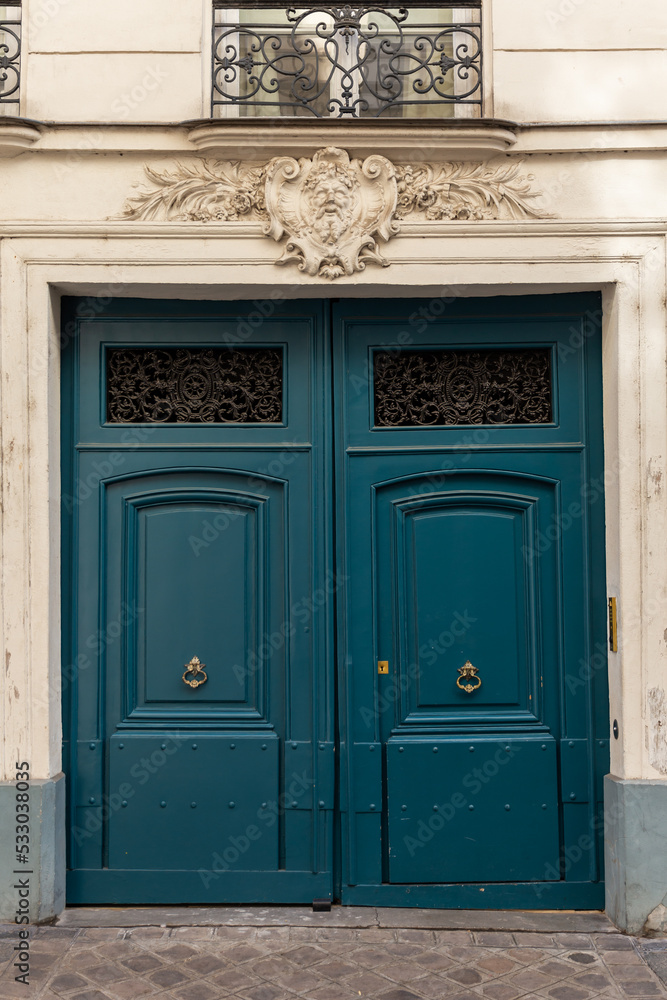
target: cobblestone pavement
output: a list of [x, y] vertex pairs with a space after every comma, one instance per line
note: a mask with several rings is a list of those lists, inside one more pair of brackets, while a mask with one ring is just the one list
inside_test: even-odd
[[140, 927], [30, 928], [30, 986], [14, 981], [13, 950], [18, 940], [16, 927], [3, 927], [0, 942], [0, 1000], [48, 998], [55, 1000], [126, 1000], [154, 997], [166, 1000], [384, 1000], [569, 1000], [667, 998], [667, 988], [643, 959], [640, 942], [619, 934], [546, 933], [337, 927]]

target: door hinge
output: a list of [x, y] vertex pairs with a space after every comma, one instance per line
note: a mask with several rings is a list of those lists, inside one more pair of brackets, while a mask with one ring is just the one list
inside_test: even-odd
[[618, 652], [617, 637], [617, 599], [611, 596], [608, 600], [609, 634], [609, 650], [613, 652]]

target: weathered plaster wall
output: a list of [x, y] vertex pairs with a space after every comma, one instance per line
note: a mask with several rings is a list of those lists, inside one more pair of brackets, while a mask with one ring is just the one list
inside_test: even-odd
[[667, 98], [661, 83], [667, 70], [667, 25], [661, 0], [650, 0], [635, 9], [623, 0], [537, 0], [525, 6], [510, 0], [491, 0], [493, 41], [494, 115], [520, 121], [610, 121], [664, 119], [667, 114]]
[[650, 687], [647, 694], [648, 708], [648, 717], [646, 725], [646, 735], [648, 746], [648, 756], [650, 766], [663, 775], [667, 775], [667, 695], [663, 686], [659, 687]]
[[202, 41], [209, 5], [197, 0], [169, 4], [155, 0], [119, 0], [110, 5], [102, 0], [27, 0], [24, 5], [24, 77], [22, 114], [26, 117], [46, 120], [88, 122], [144, 122], [155, 121], [170, 122], [201, 117], [204, 113]]

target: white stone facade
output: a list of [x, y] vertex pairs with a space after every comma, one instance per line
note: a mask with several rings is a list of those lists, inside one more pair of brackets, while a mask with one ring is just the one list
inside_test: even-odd
[[[24, 0], [21, 105], [0, 118], [0, 294], [2, 453], [2, 625], [3, 639], [1, 781], [12, 782], [16, 761], [30, 758], [33, 779], [50, 781], [61, 773], [60, 645], [59, 408], [60, 296], [89, 296], [91, 309], [110, 296], [208, 299], [253, 298], [280, 286], [286, 297], [484, 295], [602, 290], [608, 594], [618, 597], [619, 649], [609, 655], [610, 719], [618, 721], [619, 739], [611, 741], [611, 773], [621, 781], [667, 787], [667, 494], [667, 333], [665, 317], [667, 205], [667, 16], [662, 0], [484, 0], [485, 121], [411, 129], [397, 121], [369, 129], [364, 123], [303, 122], [274, 126], [208, 122], [211, 11], [209, 0]], [[230, 190], [266, 184], [266, 177], [247, 179], [278, 157], [312, 157], [329, 146], [344, 151], [352, 161], [382, 158], [386, 203], [383, 217], [359, 217], [360, 235], [370, 235], [387, 266], [350, 248], [350, 268], [328, 274], [311, 246], [279, 268], [276, 263], [293, 231], [251, 209], [189, 217], [166, 202], [147, 208], [156, 177], [210, 166], [216, 177], [238, 159], [246, 180], [230, 182]], [[627, 851], [611, 885], [610, 913], [621, 925], [637, 931], [667, 894], [667, 837], [664, 824], [651, 841], [655, 870]], [[430, 219], [426, 210], [397, 211], [393, 184], [406, 178], [406, 163], [425, 171], [456, 201], [455, 170], [477, 171], [489, 210], [478, 219], [468, 210]], [[32, 916], [44, 918], [62, 905], [63, 862], [54, 818], [41, 841], [53, 840], [53, 874], [43, 876], [42, 897]], [[645, 886], [628, 888], [642, 870]], [[514, 208], [507, 187], [518, 184]], [[227, 204], [221, 187], [216, 205]]]

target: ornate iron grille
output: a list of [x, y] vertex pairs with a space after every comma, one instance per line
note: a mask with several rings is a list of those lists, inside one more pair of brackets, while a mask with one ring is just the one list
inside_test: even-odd
[[539, 424], [552, 422], [551, 351], [547, 349], [403, 350], [396, 352], [377, 352], [374, 357], [374, 402], [376, 426], [399, 427], [485, 424]]
[[107, 382], [107, 421], [111, 423], [280, 423], [282, 418], [283, 378], [283, 356], [281, 348], [203, 348], [112, 348], [107, 350], [106, 366]]
[[19, 105], [21, 41], [21, 0], [6, 0], [0, 6], [0, 12], [5, 8], [6, 14], [0, 14], [0, 113], [4, 106]]
[[281, 8], [274, 3], [236, 1], [233, 7], [225, 0], [213, 0], [212, 115], [263, 116], [368, 117], [451, 116], [456, 106], [468, 106], [467, 115], [482, 113], [481, 0], [412, 3], [407, 0], [401, 7], [324, 5], [308, 8]]

